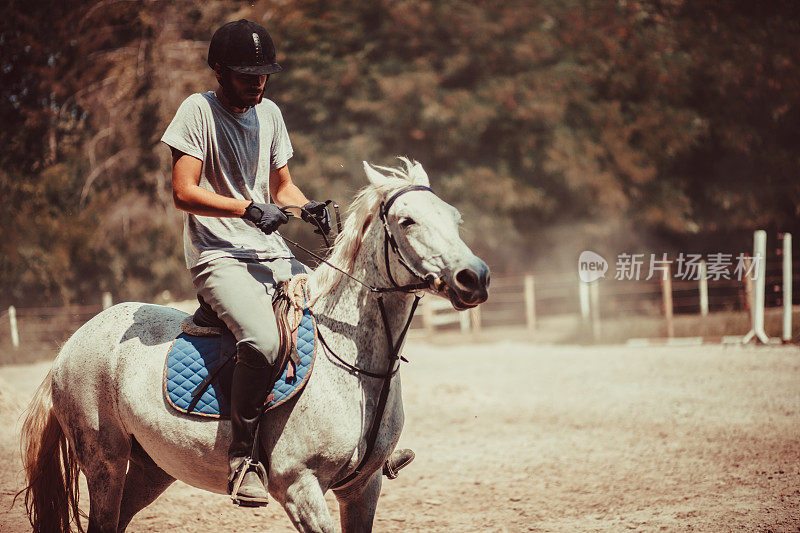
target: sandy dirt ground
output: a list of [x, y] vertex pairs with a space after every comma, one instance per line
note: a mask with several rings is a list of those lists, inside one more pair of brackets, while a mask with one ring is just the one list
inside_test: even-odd
[[[714, 346], [667, 348], [534, 346], [522, 342], [441, 347], [415, 342], [404, 350], [411, 361], [402, 371], [407, 420], [400, 446], [414, 448], [418, 457], [395, 481], [385, 481], [374, 527], [378, 532], [425, 531], [800, 531], [800, 350], [793, 347], [748, 348]], [[236, 509], [224, 496], [205, 493], [179, 482], [135, 518], [128, 531], [294, 531], [278, 504], [255, 510]], [[12, 495], [22, 482], [16, 430], [20, 412], [49, 365], [0, 366], [0, 532], [29, 531], [21, 506], [10, 508]], [[331, 513], [338, 513], [334, 497], [328, 496]]]

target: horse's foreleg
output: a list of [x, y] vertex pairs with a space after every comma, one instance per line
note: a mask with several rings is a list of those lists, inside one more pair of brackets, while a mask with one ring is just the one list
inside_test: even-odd
[[289, 517], [299, 532], [321, 532], [325, 533], [334, 531], [333, 523], [321, 488], [316, 478], [310, 474], [301, 477], [286, 490], [286, 498], [284, 507]]
[[339, 504], [340, 512], [341, 528], [343, 533], [371, 532], [381, 488], [382, 480], [381, 470], [377, 470], [367, 483], [359, 489], [335, 491]]

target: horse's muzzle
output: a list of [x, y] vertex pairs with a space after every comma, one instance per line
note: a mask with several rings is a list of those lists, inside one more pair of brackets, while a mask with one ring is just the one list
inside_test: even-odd
[[474, 307], [486, 301], [488, 297], [488, 289], [490, 281], [490, 272], [488, 266], [482, 260], [474, 256], [467, 266], [457, 270], [447, 284], [447, 291], [450, 301], [457, 310], [461, 310]]

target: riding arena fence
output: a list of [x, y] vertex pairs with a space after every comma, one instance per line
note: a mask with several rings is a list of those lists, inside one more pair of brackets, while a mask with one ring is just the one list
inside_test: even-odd
[[[790, 342], [800, 337], [795, 313], [800, 314], [800, 307], [791, 304], [798, 299], [799, 273], [791, 263], [791, 234], [780, 234], [781, 247], [767, 250], [765, 231], [756, 231], [754, 241], [754, 274], [740, 279], [709, 276], [704, 266], [698, 280], [679, 280], [674, 277], [674, 258], [670, 258], [661, 274], [648, 280], [601, 279], [590, 282], [582, 282], [576, 272], [555, 274], [531, 273], [492, 275], [489, 300], [476, 309], [455, 312], [447, 299], [425, 296], [411, 326], [410, 338], [444, 343], [477, 342], [502, 338], [547, 343], [573, 343], [690, 344], [712, 342], [738, 343], [755, 341], [761, 343]], [[82, 324], [112, 303], [112, 294], [104, 293], [100, 304], [59, 307], [16, 308], [12, 306], [0, 312], [0, 364], [5, 364], [52, 358], [65, 340]], [[181, 310], [191, 311], [192, 302], [182, 302]]]

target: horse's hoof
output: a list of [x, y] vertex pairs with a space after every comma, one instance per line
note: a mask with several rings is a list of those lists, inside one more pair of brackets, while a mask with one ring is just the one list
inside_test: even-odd
[[383, 474], [388, 477], [386, 478], [393, 479], [397, 478], [399, 471], [410, 463], [416, 457], [412, 449], [401, 449], [399, 450], [395, 450], [387, 460], [383, 467]]

